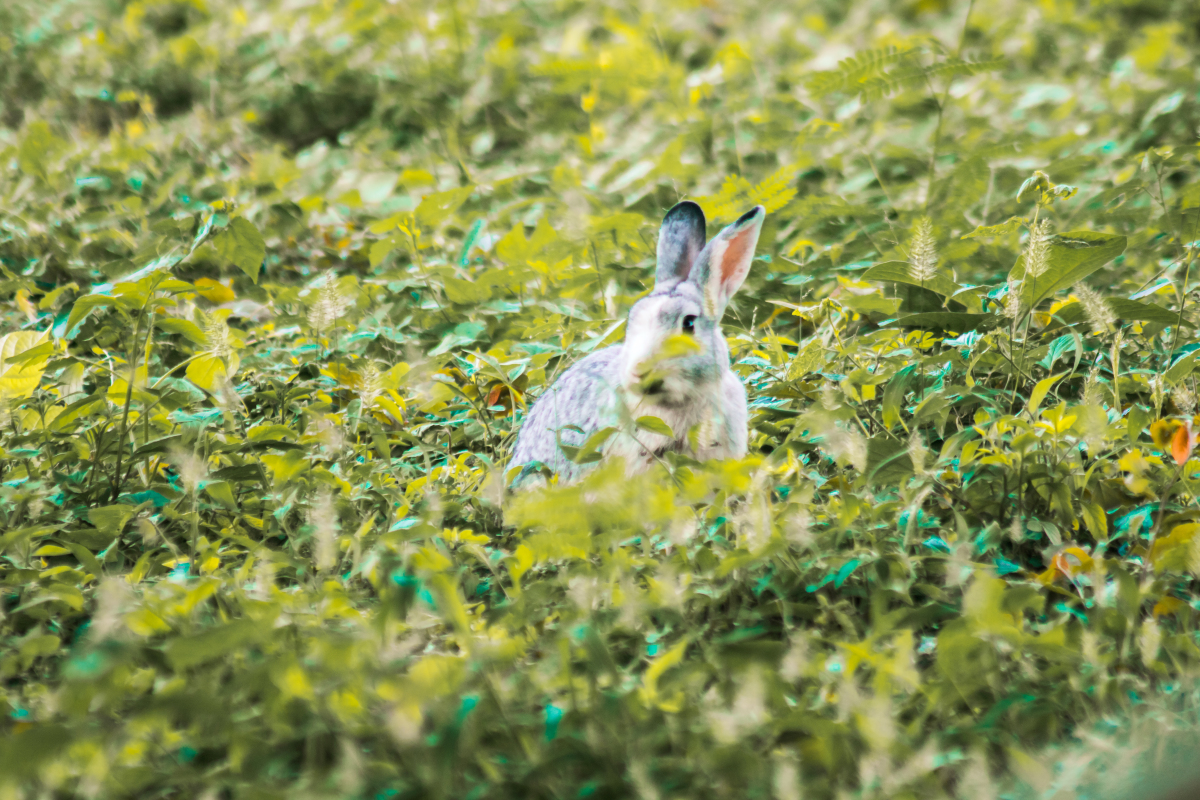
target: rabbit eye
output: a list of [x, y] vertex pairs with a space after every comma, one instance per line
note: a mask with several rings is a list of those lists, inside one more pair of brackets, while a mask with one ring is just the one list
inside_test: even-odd
[[697, 319], [695, 315], [686, 315], [682, 321], [682, 330], [686, 333], [690, 334], [694, 333], [694, 329], [696, 320]]

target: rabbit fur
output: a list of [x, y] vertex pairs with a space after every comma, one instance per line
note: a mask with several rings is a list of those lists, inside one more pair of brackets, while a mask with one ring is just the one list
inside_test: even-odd
[[[748, 275], [766, 210], [757, 205], [705, 244], [706, 222], [700, 206], [687, 200], [674, 206], [664, 217], [657, 248], [657, 264], [654, 290], [635, 304], [628, 315], [624, 343], [593, 353], [571, 367], [534, 404], [518, 437], [511, 464], [524, 467], [512, 483], [516, 487], [540, 484], [543, 465], [566, 484], [577, 480], [593, 465], [572, 463], [558, 445], [582, 446], [592, 434], [610, 426], [618, 429], [601, 446], [602, 459], [623, 457], [630, 473], [642, 472], [668, 452], [681, 452], [697, 459], [743, 457], [747, 448], [747, 404], [744, 386], [731, 369], [729, 351], [719, 323], [729, 301]], [[673, 437], [636, 428], [633, 421], [644, 416], [658, 417], [670, 427]]]

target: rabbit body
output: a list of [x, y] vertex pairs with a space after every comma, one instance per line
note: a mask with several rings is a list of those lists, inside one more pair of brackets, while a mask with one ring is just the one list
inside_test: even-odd
[[[581, 447], [593, 433], [611, 427], [617, 430], [601, 445], [602, 458], [623, 458], [630, 473], [642, 472], [670, 451], [700, 459], [742, 457], [747, 449], [747, 404], [744, 386], [731, 369], [729, 352], [719, 322], [726, 305], [747, 274], [763, 218], [762, 207], [756, 207], [705, 245], [704, 216], [696, 204], [684, 202], [667, 213], [660, 236], [655, 290], [631, 308], [624, 342], [589, 355], [569, 369], [537, 400], [525, 421], [514, 450], [512, 464], [525, 466], [513, 486], [537, 484], [538, 464], [547, 467], [563, 484], [575, 481], [593, 466], [572, 462], [558, 445]], [[672, 437], [637, 427], [634, 421], [643, 416], [656, 417], [671, 427]]]

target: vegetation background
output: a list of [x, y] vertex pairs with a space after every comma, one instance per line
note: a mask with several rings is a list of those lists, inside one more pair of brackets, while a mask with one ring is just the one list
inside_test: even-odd
[[[1196, 752], [1200, 527], [1195, 431], [1200, 5], [1182, 0], [647, 2], [429, 0], [6, 0], [0, 17], [0, 798], [876, 798], [1115, 797], [1186, 775]], [[621, 338], [624, 311], [649, 288], [658, 220], [680, 198], [700, 201], [715, 229], [757, 202], [769, 210], [753, 273], [725, 319], [730, 348], [751, 396], [751, 455], [733, 464], [673, 460], [649, 480], [630, 481], [601, 465], [583, 485], [506, 497], [503, 470], [525, 409], [573, 360]]]

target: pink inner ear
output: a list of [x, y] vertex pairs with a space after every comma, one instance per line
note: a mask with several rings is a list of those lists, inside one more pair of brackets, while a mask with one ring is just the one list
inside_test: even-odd
[[754, 245], [751, 244], [754, 238], [750, 234], [754, 232], [753, 227], [739, 233], [730, 240], [722, 255], [720, 266], [721, 281], [724, 286], [739, 281], [748, 265], [753, 254], [746, 251]]

